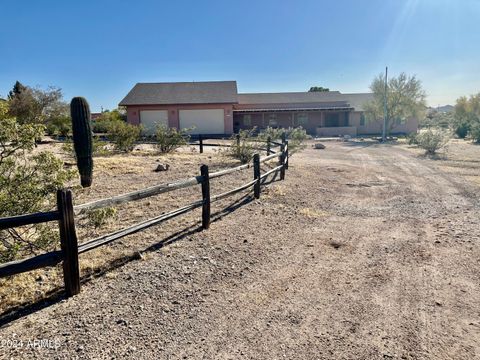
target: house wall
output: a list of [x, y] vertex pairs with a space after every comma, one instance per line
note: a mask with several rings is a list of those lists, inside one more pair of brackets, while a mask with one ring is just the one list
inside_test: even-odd
[[[234, 112], [234, 130], [238, 132], [238, 129], [249, 129], [253, 127], [256, 127], [261, 130], [270, 126], [270, 114], [276, 114], [276, 126], [284, 128], [301, 126], [310, 134], [317, 135], [317, 127], [325, 127], [325, 116], [326, 112], [322, 111], [313, 111], [303, 112], [299, 111], [291, 112], [275, 112], [250, 112], [246, 113], [238, 112]], [[349, 125], [349, 117], [347, 112], [328, 112], [331, 113], [339, 113], [339, 126], [344, 127]], [[301, 114], [307, 114], [309, 120], [303, 124], [298, 123], [298, 116]], [[244, 122], [244, 115], [250, 115], [251, 119], [251, 125], [246, 125]]]
[[322, 137], [334, 137], [348, 135], [352, 137], [358, 136], [357, 135], [357, 127], [353, 126], [346, 126], [342, 127], [318, 127], [316, 130], [316, 135]]
[[[350, 126], [357, 126], [357, 135], [377, 135], [382, 133], [383, 127], [383, 118], [376, 121], [365, 121], [365, 125], [361, 125], [361, 116], [362, 112], [352, 112], [350, 115]], [[414, 118], [410, 118], [409, 120], [404, 123], [394, 125], [391, 131], [392, 134], [409, 134], [413, 132], [417, 132], [419, 124], [418, 119]]]
[[141, 123], [140, 118], [140, 112], [143, 110], [168, 110], [168, 117], [169, 127], [174, 127], [179, 129], [179, 110], [209, 109], [224, 109], [224, 120], [225, 134], [233, 134], [233, 104], [187, 104], [185, 105], [151, 105], [127, 106], [127, 122], [131, 124], [138, 125]]
[[[224, 117], [225, 133], [230, 134], [241, 129], [248, 129], [255, 127], [261, 130], [269, 126], [270, 114], [276, 113], [276, 126], [286, 128], [299, 126], [297, 114], [302, 114], [302, 112], [251, 112], [247, 113], [233, 112], [233, 108], [232, 104], [192, 104], [190, 105], [155, 105], [127, 106], [127, 121], [132, 124], [140, 125], [140, 111], [145, 110], [168, 110], [168, 119], [170, 127], [179, 128], [179, 110], [196, 109], [218, 109], [220, 108], [224, 110]], [[339, 112], [339, 125], [346, 131], [340, 131], [340, 129], [333, 127], [319, 132], [318, 128], [325, 128], [325, 111], [308, 111], [308, 120], [306, 124], [300, 125], [310, 134], [315, 135], [319, 134], [353, 135], [354, 131], [351, 127], [355, 127], [357, 135], [376, 135], [382, 133], [383, 120], [371, 122], [366, 121], [364, 125], [361, 125], [362, 112], [354, 111], [349, 113], [343, 112]], [[392, 130], [392, 134], [401, 133], [409, 134], [418, 130], [418, 120], [413, 118], [402, 124], [395, 125]], [[251, 117], [251, 125], [245, 125], [243, 119], [243, 114], [249, 114]]]

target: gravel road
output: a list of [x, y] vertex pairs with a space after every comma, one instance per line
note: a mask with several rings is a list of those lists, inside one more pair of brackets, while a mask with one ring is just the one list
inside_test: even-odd
[[[84, 284], [80, 294], [8, 323], [0, 329], [1, 358], [58, 359], [122, 358], [155, 359], [480, 359], [480, 190], [461, 177], [441, 171], [435, 161], [423, 159], [398, 147], [373, 144], [331, 142], [325, 150], [309, 149], [292, 157], [285, 182], [276, 182], [263, 189], [261, 200], [248, 201], [230, 213], [219, 215], [208, 231], [186, 233], [167, 246], [143, 254], [143, 258], [130, 262]], [[40, 339], [50, 340], [49, 344], [32, 342]]]

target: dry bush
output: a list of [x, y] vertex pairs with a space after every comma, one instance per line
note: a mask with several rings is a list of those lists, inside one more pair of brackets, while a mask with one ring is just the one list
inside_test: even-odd
[[187, 133], [190, 129], [186, 129], [178, 130], [174, 128], [163, 126], [158, 126], [156, 133], [156, 139], [155, 137], [157, 147], [161, 153], [167, 153], [171, 152], [180, 147], [187, 144], [190, 137]]
[[427, 154], [431, 155], [437, 153], [435, 152], [444, 147], [449, 141], [451, 137], [451, 132], [441, 129], [427, 129], [429, 130], [423, 131], [416, 136], [416, 141], [419, 147], [425, 150]]
[[227, 148], [227, 155], [239, 160], [243, 163], [247, 163], [251, 161], [255, 152], [255, 145], [251, 140], [253, 136], [254, 129], [249, 130], [240, 130], [238, 134], [232, 137], [230, 147]]

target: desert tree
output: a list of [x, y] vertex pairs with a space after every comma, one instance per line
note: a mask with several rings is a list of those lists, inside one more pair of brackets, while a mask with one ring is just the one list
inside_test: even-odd
[[24, 85], [17, 81], [14, 85], [8, 96], [9, 102], [9, 114], [16, 119], [19, 124], [42, 124], [46, 125], [61, 118], [68, 117], [68, 105], [63, 99], [63, 95], [61, 89], [56, 87], [49, 87], [45, 90], [38, 88], [34, 88]]
[[320, 86], [312, 86], [311, 88], [310, 86], [309, 92], [329, 92], [330, 90], [331, 89]]
[[454, 116], [452, 120], [452, 126], [455, 132], [460, 138], [464, 138], [469, 134], [475, 142], [480, 142], [480, 93], [472, 95], [468, 98], [464, 97], [459, 98], [456, 103], [454, 112]]
[[426, 95], [423, 89], [421, 81], [414, 76], [409, 76], [403, 72], [397, 77], [390, 77], [385, 88], [385, 74], [378, 75], [371, 83], [370, 88], [373, 93], [373, 99], [364, 105], [366, 117], [368, 121], [375, 121], [383, 118], [384, 114], [384, 108], [385, 94], [387, 101], [387, 107], [386, 130], [389, 134], [396, 124], [400, 124], [405, 122], [411, 118], [422, 118], [426, 109]]

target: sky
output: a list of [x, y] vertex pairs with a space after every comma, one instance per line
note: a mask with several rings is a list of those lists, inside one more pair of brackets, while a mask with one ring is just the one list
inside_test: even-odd
[[263, 92], [306, 91], [312, 86], [323, 86], [346, 93], [368, 91], [373, 78], [388, 68], [392, 76], [405, 72], [422, 80], [429, 106], [453, 104], [458, 97], [480, 92], [480, 0], [242, 0], [202, 1], [166, 0], [86, 0], [78, 1], [42, 0], [0, 1], [0, 97], [5, 97], [17, 79], [25, 85], [44, 87], [54, 86], [62, 88], [66, 101], [75, 96], [84, 96], [89, 102], [93, 112], [103, 109], [114, 109], [136, 82], [237, 80], [239, 92]]

